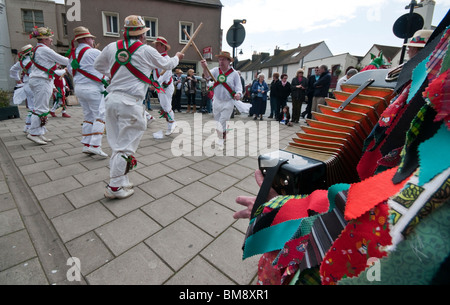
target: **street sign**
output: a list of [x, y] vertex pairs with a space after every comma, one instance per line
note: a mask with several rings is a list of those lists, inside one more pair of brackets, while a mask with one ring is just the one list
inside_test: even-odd
[[[416, 13], [412, 13], [412, 15], [408, 13], [398, 18], [393, 27], [393, 31], [395, 36], [399, 38], [405, 39], [409, 38], [413, 36], [415, 32], [423, 28], [424, 24], [424, 20], [421, 15]], [[409, 30], [408, 28], [409, 25]]]
[[238, 23], [239, 24], [233, 24], [230, 28], [227, 33], [226, 40], [230, 47], [235, 48], [239, 47], [243, 42], [245, 39], [246, 34], [244, 26], [242, 24]]

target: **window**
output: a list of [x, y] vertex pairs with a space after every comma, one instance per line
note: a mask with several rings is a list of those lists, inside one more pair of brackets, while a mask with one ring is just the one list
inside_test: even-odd
[[119, 36], [119, 15], [118, 13], [108, 12], [102, 12], [103, 22], [103, 32], [104, 36], [120, 37]]
[[287, 74], [288, 69], [288, 65], [283, 65], [282, 70], [282, 74]]
[[44, 25], [43, 11], [39, 10], [22, 10], [22, 16], [24, 32], [31, 32], [35, 26], [39, 27], [43, 27]]
[[154, 40], [156, 39], [158, 35], [158, 31], [157, 27], [158, 21], [156, 18], [146, 17], [144, 17], [144, 20], [147, 27], [151, 29], [146, 33], [146, 36], [147, 40]]
[[185, 34], [184, 31], [185, 28], [190, 37], [192, 35], [193, 23], [191, 22], [180, 22], [180, 43], [187, 43], [189, 40]]
[[67, 21], [66, 14], [64, 13], [63, 12], [62, 16], [63, 32], [64, 36], [68, 36], [68, 32]]

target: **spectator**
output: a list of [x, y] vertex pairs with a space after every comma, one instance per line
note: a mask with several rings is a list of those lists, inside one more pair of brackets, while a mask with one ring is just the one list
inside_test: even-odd
[[147, 90], [144, 101], [143, 102], [145, 106], [146, 104], [148, 112], [149, 111], [152, 111], [151, 104], [151, 99], [153, 96], [153, 92], [150, 88], [150, 86]]
[[339, 79], [336, 86], [336, 91], [341, 91], [341, 85], [343, 84], [349, 79], [353, 76], [358, 73], [358, 70], [357, 70], [353, 68], [347, 71], [346, 75]]
[[280, 124], [283, 124], [289, 126], [293, 126], [292, 122], [290, 120], [291, 116], [290, 115], [289, 106], [286, 105], [283, 109], [280, 116]]
[[319, 67], [315, 67], [314, 69], [314, 73], [308, 78], [307, 101], [307, 105], [306, 110], [302, 113], [301, 117], [311, 119], [312, 115], [311, 114], [312, 106], [312, 102], [314, 95], [314, 84], [319, 78]]
[[289, 96], [291, 93], [291, 85], [288, 81], [288, 77], [287, 74], [282, 74], [281, 77], [281, 81], [277, 83], [277, 86], [276, 86], [278, 94], [278, 102], [277, 111], [278, 115], [277, 119], [279, 119], [279, 115], [280, 115], [283, 108], [283, 107], [287, 105], [287, 100]]
[[185, 80], [185, 92], [187, 96], [187, 112], [185, 113], [191, 113], [191, 105], [193, 106], [192, 109], [192, 113], [196, 113], [196, 100], [195, 102], [196, 91], [197, 81], [194, 74], [194, 70], [193, 69], [189, 69]]
[[265, 76], [262, 72], [258, 76], [258, 81], [254, 82], [252, 87], [252, 91], [255, 95], [253, 107], [254, 120], [257, 120], [258, 115], [260, 116], [260, 120], [263, 120], [263, 115], [265, 114], [267, 106], [267, 98], [268, 86], [266, 82], [265, 81]]
[[277, 88], [276, 84], [280, 81], [279, 78], [280, 74], [278, 72], [274, 72], [276, 73], [273, 73], [273, 78], [272, 82], [270, 86], [270, 108], [271, 108], [269, 117], [267, 118], [274, 118], [276, 119], [278, 115], [277, 105], [278, 101], [278, 95]]
[[301, 108], [304, 101], [305, 103], [306, 91], [308, 84], [308, 80], [303, 76], [304, 72], [303, 69], [299, 69], [296, 74], [296, 76], [292, 80], [291, 86], [292, 90], [292, 107], [293, 111], [292, 116], [292, 123], [299, 123]]
[[180, 113], [182, 112], [181, 109], [181, 104], [182, 84], [182, 78], [181, 76], [183, 72], [181, 69], [176, 69], [173, 78], [175, 89], [175, 94], [173, 95], [172, 104], [172, 108]]
[[252, 87], [255, 82], [258, 81], [258, 76], [261, 72], [262, 71], [258, 71], [255, 75], [255, 78], [254, 78], [250, 87], [251, 99], [251, 103], [252, 107], [250, 109], [248, 116], [249, 117], [253, 116], [253, 112], [254, 108], [253, 109], [254, 98], [254, 94], [252, 92]]
[[208, 80], [206, 80], [205, 74], [202, 74], [202, 78], [200, 81], [201, 92], [202, 102], [200, 110], [201, 113], [207, 113], [207, 108], [206, 110], [207, 105], [208, 91], [207, 84]]
[[327, 97], [331, 81], [331, 77], [327, 66], [322, 64], [319, 68], [319, 78], [314, 84], [314, 95], [312, 105], [312, 111], [316, 112], [320, 112], [318, 105], [325, 104], [325, 97]]

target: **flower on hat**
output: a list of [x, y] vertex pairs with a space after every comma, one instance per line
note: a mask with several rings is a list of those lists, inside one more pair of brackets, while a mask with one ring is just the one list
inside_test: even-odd
[[42, 38], [49, 37], [54, 35], [54, 33], [50, 28], [46, 27], [47, 28], [43, 27], [37, 28], [39, 27], [35, 26], [34, 27], [30, 35], [29, 36], [30, 39], [35, 38]]

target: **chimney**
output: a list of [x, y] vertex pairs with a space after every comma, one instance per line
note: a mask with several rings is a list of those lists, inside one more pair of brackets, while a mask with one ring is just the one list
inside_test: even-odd
[[415, 9], [415, 12], [419, 14], [423, 17], [424, 21], [424, 24], [423, 29], [431, 30], [431, 25], [433, 17], [435, 5], [435, 1], [431, 0], [427, 0], [423, 1], [420, 2], [424, 6]]
[[256, 52], [255, 51], [252, 55], [252, 62], [258, 61], [261, 57], [261, 55]]
[[274, 56], [276, 56], [285, 50], [281, 50], [278, 46], [274, 51]]

